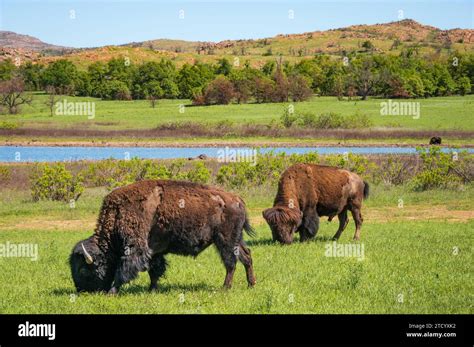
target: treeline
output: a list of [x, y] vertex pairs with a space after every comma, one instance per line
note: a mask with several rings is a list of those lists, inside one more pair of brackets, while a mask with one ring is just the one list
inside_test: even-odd
[[114, 58], [107, 62], [95, 62], [85, 70], [80, 70], [71, 62], [64, 59], [53, 62], [46, 66], [29, 62], [17, 68], [9, 59], [0, 64], [0, 80], [9, 80], [19, 75], [27, 90], [53, 90], [59, 94], [86, 96], [118, 100], [145, 99], [151, 100], [180, 98], [193, 100], [194, 104], [199, 105], [256, 102], [255, 103], [297, 101], [307, 100], [312, 94], [365, 99], [369, 96], [396, 98], [412, 98], [453, 95], [463, 95], [472, 93], [474, 84], [474, 54], [459, 54], [449, 57], [428, 59], [404, 52], [398, 56], [361, 54], [337, 60], [326, 55], [320, 55], [294, 63], [275, 61], [269, 61], [260, 68], [254, 68], [247, 62], [241, 66], [235, 66], [224, 58], [213, 64], [202, 63], [186, 64], [179, 68], [170, 60], [164, 60], [133, 64], [126, 58]]

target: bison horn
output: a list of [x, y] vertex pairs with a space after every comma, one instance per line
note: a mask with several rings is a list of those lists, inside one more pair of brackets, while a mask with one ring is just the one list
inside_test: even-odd
[[82, 242], [81, 244], [84, 254], [85, 259], [87, 264], [91, 264], [93, 263], [93, 259], [91, 255], [88, 253], [83, 244]]

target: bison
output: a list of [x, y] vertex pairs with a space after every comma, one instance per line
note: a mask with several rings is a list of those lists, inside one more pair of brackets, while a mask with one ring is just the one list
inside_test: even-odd
[[275, 198], [273, 207], [263, 211], [263, 216], [271, 228], [274, 241], [278, 241], [283, 244], [291, 244], [295, 233], [299, 232], [301, 241], [315, 237], [319, 228], [319, 216], [329, 216], [329, 222], [337, 214], [339, 221], [339, 227], [333, 238], [337, 241], [348, 223], [347, 210], [351, 211], [356, 227], [354, 240], [359, 240], [361, 227], [363, 219], [361, 213], [362, 200], [368, 197], [369, 191], [369, 185], [356, 174], [346, 170], [328, 166], [309, 164], [297, 164], [288, 168], [282, 175], [279, 182], [277, 194]]
[[112, 294], [118, 293], [120, 287], [135, 278], [140, 271], [148, 271], [151, 283], [150, 290], [156, 290], [158, 279], [164, 274], [167, 264], [164, 257], [167, 253], [196, 256], [212, 244], [216, 245], [227, 272], [224, 285], [227, 289], [231, 287], [237, 259], [242, 262], [246, 270], [248, 286], [253, 286], [256, 282], [253, 270], [251, 254], [243, 239], [243, 229], [252, 237], [254, 232], [249, 223], [243, 200], [235, 195], [215, 188], [193, 183], [167, 180], [145, 180], [115, 190], [106, 196], [103, 202], [95, 231], [91, 237], [76, 244], [70, 257], [70, 266], [74, 283], [77, 291], [107, 291]]
[[437, 136], [432, 136], [434, 137], [431, 137], [429, 144], [432, 145], [441, 145], [442, 141], [441, 137]]

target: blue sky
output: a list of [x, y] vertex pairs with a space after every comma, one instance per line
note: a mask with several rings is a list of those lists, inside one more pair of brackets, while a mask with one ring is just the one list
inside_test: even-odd
[[370, 24], [394, 21], [399, 19], [399, 15], [444, 29], [457, 28], [473, 28], [474, 5], [472, 0], [396, 1], [382, 0], [374, 1], [366, 0], [306, 1], [268, 0], [253, 1], [245, 0], [223, 1], [214, 1], [106, 0], [93, 1], [89, 0], [0, 0], [0, 30], [8, 30], [37, 37], [48, 43], [73, 47], [89, 47], [161, 38], [209, 41], [270, 37], [282, 33], [297, 33], [343, 27], [354, 24]]

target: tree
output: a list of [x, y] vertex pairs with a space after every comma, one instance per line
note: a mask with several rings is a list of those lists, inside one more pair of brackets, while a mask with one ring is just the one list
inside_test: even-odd
[[352, 73], [354, 80], [355, 85], [362, 100], [366, 100], [368, 95], [370, 95], [376, 84], [378, 80], [378, 74], [375, 70], [373, 60], [371, 57], [363, 57], [354, 61], [352, 65]]
[[245, 68], [237, 70], [237, 69], [233, 70], [230, 75], [229, 78], [233, 84], [235, 92], [235, 97], [238, 103], [246, 103], [250, 98], [253, 94], [255, 90], [255, 77], [262, 73], [259, 70], [251, 68], [250, 66], [246, 66]]
[[131, 100], [131, 95], [130, 91], [125, 82], [117, 80], [108, 80], [102, 85], [103, 89], [101, 93], [102, 94], [102, 98], [112, 100]]
[[257, 103], [270, 102], [272, 101], [274, 88], [275, 88], [275, 82], [269, 78], [265, 76], [260, 76], [255, 78], [255, 86], [254, 97]]
[[151, 92], [147, 89], [151, 82], [158, 82], [163, 92], [160, 97], [175, 98], [179, 96], [179, 89], [176, 82], [177, 78], [177, 73], [174, 65], [171, 61], [162, 59], [160, 62], [147, 62], [139, 66], [135, 74], [133, 82], [133, 94], [135, 98], [146, 98]]
[[108, 69], [106, 64], [102, 62], [98, 61], [89, 65], [88, 70], [88, 75], [91, 91], [91, 96], [102, 98], [105, 89], [103, 85], [107, 79]]
[[40, 90], [41, 88], [41, 76], [43, 72], [44, 66], [39, 64], [33, 64], [32, 62], [28, 62], [22, 65], [19, 69], [20, 75], [24, 81], [26, 89], [31, 91]]
[[469, 93], [471, 93], [471, 87], [472, 89], [471, 83], [469, 77], [465, 76], [463, 76], [457, 81], [457, 85], [458, 93], [463, 96]]
[[16, 67], [11, 60], [12, 59], [7, 59], [2, 62], [0, 62], [0, 81], [3, 81], [8, 80], [12, 78], [16, 69]]
[[281, 65], [279, 64], [274, 75], [275, 87], [273, 94], [272, 101], [275, 102], [284, 102], [288, 101], [289, 93], [289, 85], [288, 80], [285, 74], [282, 70]]
[[300, 75], [292, 75], [289, 79], [289, 93], [291, 97], [294, 102], [304, 101], [310, 98], [312, 94], [312, 91], [310, 87], [310, 79], [304, 76]]
[[209, 84], [206, 89], [204, 93], [204, 98], [205, 104], [229, 104], [234, 97], [235, 93], [232, 83], [231, 83], [226, 76], [220, 75]]
[[367, 40], [362, 43], [362, 48], [363, 48], [367, 51], [373, 51], [375, 47], [374, 46], [372, 42], [368, 40]]
[[149, 101], [152, 108], [155, 108], [157, 100], [163, 97], [164, 92], [160, 85], [161, 84], [157, 81], [152, 81], [147, 84], [147, 85], [145, 89], [146, 91], [146, 97]]
[[47, 86], [45, 89], [45, 90], [48, 95], [48, 97], [46, 101], [45, 100], [46, 107], [47, 105], [50, 110], [50, 112], [51, 118], [54, 114], [54, 108], [58, 100], [58, 97], [57, 92], [55, 87], [51, 86]]
[[47, 86], [52, 86], [56, 88], [61, 94], [74, 94], [77, 77], [77, 69], [75, 65], [70, 61], [65, 59], [61, 59], [56, 61], [52, 63], [47, 67], [42, 75], [42, 85], [46, 87]]
[[266, 75], [269, 76], [273, 75], [274, 72], [276, 67], [276, 62], [272, 60], [271, 61], [267, 61], [262, 68], [262, 72]]
[[9, 80], [0, 82], [0, 104], [8, 109], [8, 114], [16, 114], [20, 112], [21, 105], [26, 104], [31, 104], [32, 98], [30, 94], [25, 94], [25, 88], [24, 83], [22, 79], [18, 77], [15, 77]]
[[231, 73], [232, 69], [232, 65], [230, 63], [226, 58], [223, 58], [218, 61], [215, 73], [217, 75], [222, 75], [227, 76]]
[[214, 77], [214, 71], [212, 67], [208, 64], [197, 63], [193, 65], [184, 64], [178, 73], [177, 80], [180, 98], [194, 98], [203, 91], [206, 86]]

